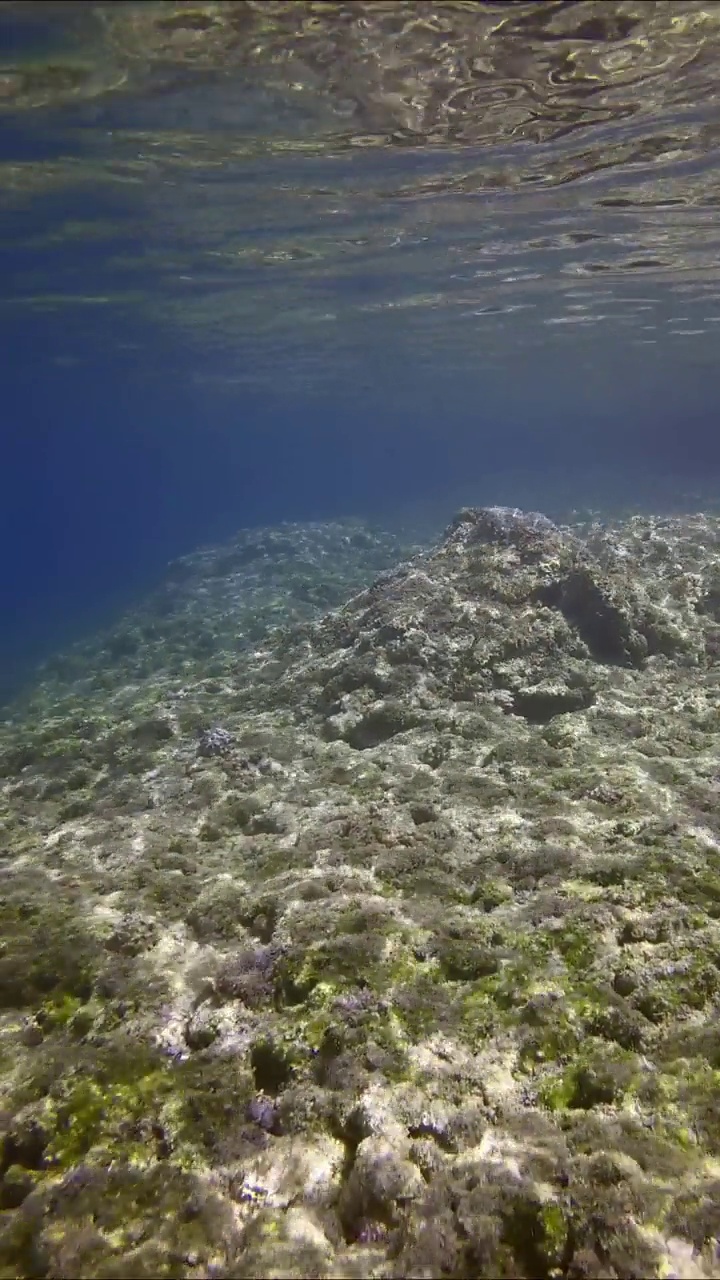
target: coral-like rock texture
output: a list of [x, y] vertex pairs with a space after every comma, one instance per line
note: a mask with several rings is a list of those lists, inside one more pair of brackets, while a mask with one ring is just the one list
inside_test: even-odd
[[251, 533], [173, 565], [164, 587], [109, 632], [55, 660], [7, 713], [0, 740], [0, 1278], [103, 1277], [417, 1277], [634, 1280], [720, 1276], [720, 520], [705, 515], [558, 526], [542, 515], [508, 508], [463, 509], [435, 545], [357, 525], [293, 526]]

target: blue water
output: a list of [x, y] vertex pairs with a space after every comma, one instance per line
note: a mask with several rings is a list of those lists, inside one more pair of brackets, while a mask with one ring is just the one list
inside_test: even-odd
[[[165, 61], [138, 69], [117, 89], [118, 54], [107, 64], [94, 27], [85, 63], [97, 78], [76, 97], [5, 100], [0, 146], [3, 187], [0, 214], [0, 347], [3, 353], [2, 502], [0, 506], [3, 689], [12, 690], [33, 662], [117, 612], [163, 574], [167, 560], [249, 525], [357, 514], [392, 522], [419, 508], [448, 519], [460, 501], [526, 502], [555, 511], [581, 506], [710, 506], [720, 466], [716, 397], [720, 283], [716, 278], [716, 151], [688, 72], [687, 102], [662, 101], [655, 118], [635, 88], [640, 125], [626, 123], [627, 114], [534, 144], [528, 132], [516, 141], [399, 145], [302, 149], [298, 142], [327, 139], [328, 92], [310, 77], [298, 108], [263, 68], [238, 79], [203, 66], [189, 79]], [[35, 21], [12, 6], [2, 17], [0, 45], [4, 67], [84, 49], [84, 18], [44, 8]], [[486, 175], [514, 168], [522, 177], [507, 191]], [[674, 146], [691, 124], [689, 149]]]

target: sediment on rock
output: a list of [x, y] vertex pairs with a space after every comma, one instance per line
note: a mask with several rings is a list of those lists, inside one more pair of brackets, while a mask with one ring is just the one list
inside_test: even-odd
[[[283, 621], [276, 586], [293, 584], [290, 534], [243, 540], [173, 574], [159, 596], [85, 655], [81, 679], [59, 661], [2, 727], [0, 919], [0, 1276], [486, 1276], [559, 1277], [716, 1276], [720, 962], [720, 851], [715, 590], [720, 561], [720, 524], [709, 517], [635, 520], [583, 530], [558, 527], [539, 514], [490, 507], [460, 512], [435, 547], [395, 546], [369, 529], [302, 531], [301, 596], [314, 597], [329, 564], [344, 593], [317, 605], [271, 634], [261, 621], [233, 648], [228, 608], [265, 565], [259, 613]], [[207, 652], [182, 653], [175, 606], [198, 617], [202, 599]]]

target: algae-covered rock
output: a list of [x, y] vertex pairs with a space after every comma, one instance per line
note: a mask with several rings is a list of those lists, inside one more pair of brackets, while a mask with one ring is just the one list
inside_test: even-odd
[[603, 566], [577, 539], [542, 516], [500, 507], [461, 511], [436, 550], [381, 578], [337, 613], [307, 628], [294, 654], [291, 648], [283, 678], [272, 663], [273, 694], [267, 695], [261, 682], [256, 693], [289, 703], [295, 697], [301, 707], [321, 717], [323, 735], [343, 739], [358, 750], [373, 747], [418, 728], [432, 728], [453, 709], [492, 703], [535, 723], [589, 709], [596, 701], [598, 690], [609, 684], [612, 667], [639, 667], [655, 652], [683, 652], [691, 643], [668, 611], [652, 605], [641, 582], [632, 580], [622, 559]]
[[[85, 652], [81, 685], [63, 664], [46, 670], [0, 731], [0, 917], [0, 1276], [282, 1276], [615, 1277], [716, 1276], [719, 1041], [715, 1025], [720, 986], [720, 841], [714, 592], [720, 529], [706, 516], [570, 529], [512, 508], [462, 510], [439, 542], [409, 558], [370, 531], [264, 531], [177, 564], [159, 594]], [[297, 598], [290, 591], [299, 557], [304, 561]], [[248, 630], [235, 645], [241, 610]], [[318, 592], [324, 573], [336, 595]]]

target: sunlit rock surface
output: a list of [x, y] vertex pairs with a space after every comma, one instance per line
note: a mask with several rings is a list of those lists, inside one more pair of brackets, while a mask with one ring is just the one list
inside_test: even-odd
[[42, 1276], [611, 1277], [718, 1276], [720, 879], [718, 656], [720, 652], [720, 520], [704, 516], [565, 527], [510, 507], [461, 510], [435, 547], [360, 526], [293, 526], [251, 533], [173, 566], [163, 587], [113, 629], [48, 665], [2, 727], [2, 839], [0, 869], [0, 1276]]

